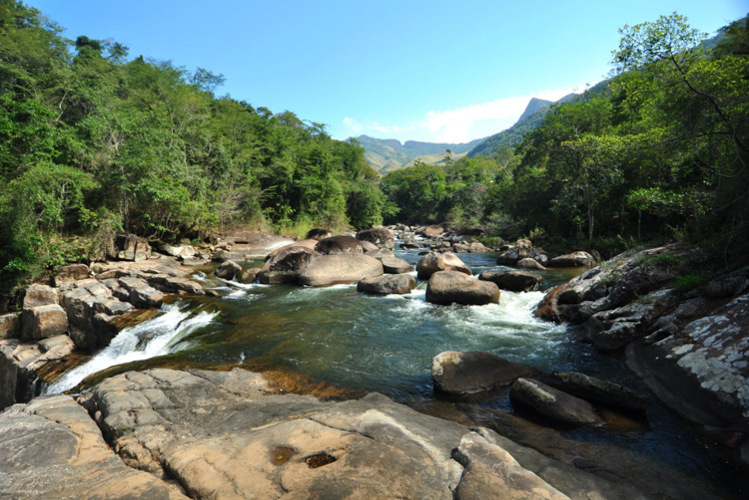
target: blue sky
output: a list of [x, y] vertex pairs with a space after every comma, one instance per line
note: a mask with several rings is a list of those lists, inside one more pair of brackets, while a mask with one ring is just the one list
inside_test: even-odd
[[289, 110], [306, 120], [327, 124], [328, 132], [336, 139], [365, 134], [377, 137], [441, 142], [463, 142], [497, 133], [515, 122], [532, 96], [554, 100], [606, 78], [612, 51], [618, 46], [620, 26], [654, 20], [660, 15], [676, 11], [688, 17], [691, 25], [711, 34], [724, 25], [747, 14], [749, 3], [745, 0], [512, 1], [496, 0], [428, 1], [284, 0], [269, 1], [127, 0], [34, 0], [25, 2], [43, 12], [66, 29], [65, 35], [73, 40], [81, 34], [97, 39], [113, 39], [130, 47], [130, 58], [140, 55], [173, 62], [193, 72], [198, 66], [226, 76], [226, 84], [215, 92], [278, 112]]

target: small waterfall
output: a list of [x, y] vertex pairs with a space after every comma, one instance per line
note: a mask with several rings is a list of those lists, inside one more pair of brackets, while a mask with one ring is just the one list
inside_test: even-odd
[[73, 388], [88, 376], [113, 366], [154, 357], [177, 351], [187, 346], [176, 347], [180, 340], [196, 329], [212, 322], [219, 312], [201, 312], [194, 314], [179, 303], [162, 306], [160, 313], [153, 318], [131, 327], [124, 328], [112, 341], [109, 345], [87, 362], [66, 373], [63, 377], [43, 390], [43, 394], [56, 394]]

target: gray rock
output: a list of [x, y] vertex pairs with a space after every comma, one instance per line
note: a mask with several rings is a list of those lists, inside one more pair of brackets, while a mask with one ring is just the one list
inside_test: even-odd
[[441, 253], [430, 252], [422, 257], [417, 266], [417, 274], [419, 279], [426, 280], [430, 278], [435, 273], [439, 271], [457, 271], [469, 275], [473, 274], [471, 269], [461, 260], [451, 252]]
[[58, 290], [49, 286], [41, 284], [32, 284], [26, 289], [23, 301], [23, 309], [28, 309], [40, 306], [50, 305], [59, 303], [59, 295]]
[[220, 264], [213, 274], [217, 277], [228, 280], [232, 280], [234, 276], [240, 273], [242, 269], [240, 265], [231, 260], [226, 260]]
[[426, 295], [427, 302], [444, 305], [455, 303], [465, 305], [482, 305], [499, 302], [500, 294], [497, 285], [491, 282], [480, 281], [459, 271], [440, 271], [431, 275], [427, 286]]
[[522, 258], [516, 262], [516, 267], [523, 269], [527, 269], [546, 270], [546, 268], [534, 258]]
[[572, 424], [580, 424], [596, 426], [600, 426], [605, 423], [588, 402], [553, 388], [537, 380], [521, 378], [514, 382], [511, 389], [510, 396], [513, 401], [518, 401], [551, 419], [560, 422]]
[[546, 264], [547, 267], [593, 267], [597, 263], [594, 257], [589, 253], [582, 251], [577, 251], [550, 259]]
[[119, 285], [128, 292], [130, 301], [136, 308], [157, 308], [161, 306], [166, 295], [150, 286], [145, 280], [134, 277], [123, 277], [118, 280]]
[[65, 333], [68, 329], [68, 319], [64, 309], [59, 304], [51, 304], [24, 309], [22, 319], [22, 330], [24, 339], [37, 340]]
[[21, 320], [20, 315], [22, 314], [17, 312], [1, 315], [0, 316], [0, 339], [13, 338], [18, 338], [21, 334]]
[[249, 284], [254, 283], [258, 275], [261, 270], [260, 268], [249, 268], [243, 270], [236, 278], [238, 282], [245, 284]]
[[491, 353], [481, 351], [463, 352], [447, 351], [439, 354], [433, 358], [431, 370], [435, 391], [450, 395], [465, 395], [491, 391], [499, 387], [512, 384], [516, 379], [535, 375], [538, 371], [527, 366], [512, 362]]
[[642, 394], [610, 381], [602, 380], [579, 372], [556, 373], [549, 377], [544, 378], [545, 382], [565, 392], [586, 400], [622, 410], [634, 412], [644, 412], [650, 404], [649, 399]]
[[357, 291], [368, 293], [385, 295], [390, 294], [407, 294], [411, 292], [416, 285], [416, 281], [414, 277], [409, 274], [397, 274], [399, 275], [379, 276], [363, 279], [357, 283]]
[[319, 241], [327, 238], [333, 236], [333, 233], [329, 229], [317, 228], [312, 228], [306, 235], [305, 239], [309, 239]]
[[[66, 312], [69, 323], [69, 333], [79, 349], [89, 352], [105, 347], [118, 331], [109, 321], [110, 317], [117, 316], [133, 310], [134, 306], [128, 302], [121, 301], [105, 284], [93, 279], [76, 281], [74, 288], [64, 291], [61, 302]], [[116, 287], [120, 297], [129, 300], [131, 294], [115, 280], [106, 280]]]
[[372, 243], [379, 248], [393, 249], [395, 238], [392, 232], [385, 228], [375, 228], [359, 231], [356, 235], [356, 239]]
[[313, 256], [319, 255], [315, 251], [303, 246], [295, 246], [291, 245], [283, 248], [266, 262], [264, 266], [258, 274], [258, 279], [261, 284], [297, 284], [299, 274], [306, 268]]
[[108, 252], [108, 256], [113, 259], [137, 262], [149, 259], [151, 256], [151, 247], [147, 240], [132, 234], [126, 234], [122, 233], [114, 237], [112, 244]]
[[332, 236], [319, 241], [314, 250], [324, 255], [333, 255], [345, 253], [363, 253], [363, 248], [359, 241], [355, 237], [347, 235], [339, 235], [335, 236]]
[[487, 271], [480, 274], [478, 279], [484, 281], [490, 281], [496, 284], [500, 290], [505, 290], [517, 292], [528, 291], [534, 290], [542, 280], [542, 276], [534, 273], [519, 271]]
[[394, 257], [387, 257], [382, 259], [381, 259], [384, 271], [387, 274], [396, 274], [409, 273], [413, 271], [413, 266], [409, 263], [403, 259]]
[[336, 284], [345, 284], [356, 283], [365, 278], [383, 275], [383, 267], [380, 261], [367, 255], [355, 253], [341, 253], [337, 254], [319, 256], [312, 259], [298, 277], [299, 284], [306, 286], [328, 286]]

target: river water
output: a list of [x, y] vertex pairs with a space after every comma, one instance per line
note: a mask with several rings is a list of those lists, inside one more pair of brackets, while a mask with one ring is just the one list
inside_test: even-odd
[[[482, 350], [546, 371], [578, 371], [636, 387], [637, 381], [618, 358], [598, 354], [590, 345], [583, 343], [577, 330], [536, 319], [531, 312], [544, 295], [542, 291], [519, 293], [502, 291], [499, 305], [473, 306], [438, 306], [425, 302], [426, 283], [422, 283], [409, 296], [375, 296], [358, 293], [354, 284], [315, 288], [280, 285], [247, 285], [219, 280], [201, 272], [196, 277], [222, 293], [220, 297], [194, 297], [163, 306], [160, 314], [136, 326], [123, 329], [108, 347], [46, 388], [48, 394], [72, 389], [88, 376], [115, 365], [148, 359], [157, 367], [162, 356], [201, 366], [264, 366], [295, 372], [336, 386], [366, 391], [377, 391], [426, 412], [442, 404], [435, 400], [431, 378], [431, 359], [440, 352]], [[554, 456], [560, 448], [576, 456], [595, 457], [627, 478], [652, 482], [698, 480], [698, 488], [717, 489], [719, 498], [747, 490], [733, 469], [708, 454], [686, 426], [660, 405], [654, 405], [642, 421], [610, 414], [605, 429], [561, 429], [549, 436], [540, 424], [519, 419], [506, 393], [487, 400], [458, 404], [453, 406], [479, 424], [491, 426], [516, 440]], [[495, 254], [458, 254], [475, 273], [498, 269]], [[575, 271], [543, 271], [541, 291], [571, 279]], [[414, 263], [420, 258], [417, 252], [396, 250], [396, 255]], [[637, 462], [622, 473], [620, 461]], [[249, 262], [244, 265], [259, 266], [262, 262]], [[681, 497], [678, 491], [667, 496]]]

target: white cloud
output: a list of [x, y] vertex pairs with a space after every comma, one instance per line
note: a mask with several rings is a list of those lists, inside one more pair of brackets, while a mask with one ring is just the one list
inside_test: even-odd
[[453, 109], [429, 111], [423, 117], [406, 125], [386, 125], [379, 122], [361, 123], [350, 117], [344, 118], [343, 124], [348, 133], [357, 135], [362, 133], [404, 140], [416, 140], [432, 142], [460, 143], [495, 134], [513, 125], [524, 111], [532, 97], [554, 101], [572, 92], [579, 93], [584, 88], [565, 88], [544, 91], [523, 96], [505, 98]]

